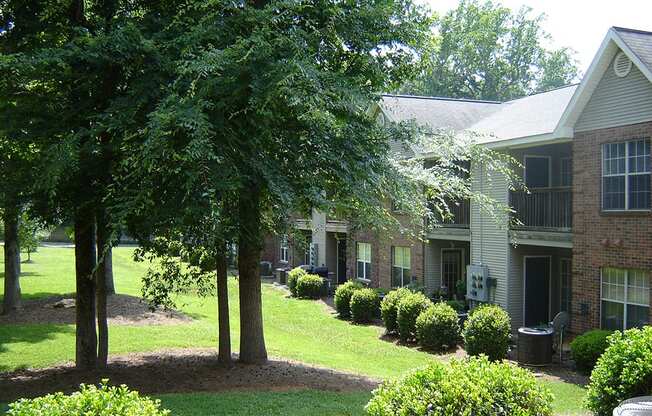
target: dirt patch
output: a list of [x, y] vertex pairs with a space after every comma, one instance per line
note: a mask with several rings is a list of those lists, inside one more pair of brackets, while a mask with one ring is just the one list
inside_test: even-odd
[[274, 359], [263, 365], [250, 365], [236, 364], [227, 368], [218, 365], [216, 350], [204, 349], [191, 350], [168, 350], [163, 352], [130, 354], [112, 357], [108, 369], [93, 371], [77, 371], [71, 364], [39, 370], [20, 370], [10, 373], [0, 374], [0, 402], [10, 402], [23, 397], [34, 397], [57, 391], [70, 392], [77, 390], [79, 383], [97, 383], [105, 378], [109, 378], [112, 384], [124, 384], [145, 394], [175, 393], [204, 391], [211, 392], [243, 390], [268, 390], [279, 391], [299, 389], [311, 389], [344, 392], [345, 391], [370, 391], [378, 385], [379, 380], [345, 373], [295, 362]]
[[[117, 294], [109, 296], [107, 304], [109, 323], [116, 325], [173, 325], [191, 322], [192, 318], [178, 311], [160, 308], [153, 310], [139, 297]], [[21, 309], [8, 315], [0, 315], [0, 325], [37, 324], [75, 324], [74, 294], [67, 294], [47, 297], [31, 300], [24, 300]]]

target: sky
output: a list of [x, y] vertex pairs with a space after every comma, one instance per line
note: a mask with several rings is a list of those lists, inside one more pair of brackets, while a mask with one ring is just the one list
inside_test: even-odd
[[[546, 13], [547, 19], [543, 26], [553, 39], [553, 47], [569, 47], [577, 52], [575, 57], [579, 62], [579, 67], [582, 73], [586, 72], [608, 29], [612, 26], [619, 26], [643, 30], [652, 31], [652, 0], [501, 0], [502, 5], [516, 10], [525, 5], [531, 7], [536, 14]], [[428, 4], [433, 11], [442, 14], [457, 6], [458, 0], [420, 0], [420, 2]]]

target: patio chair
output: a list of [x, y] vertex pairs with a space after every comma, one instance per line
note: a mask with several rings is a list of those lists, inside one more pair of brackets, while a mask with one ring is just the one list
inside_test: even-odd
[[559, 363], [561, 364], [563, 361], [563, 335], [565, 330], [568, 326], [569, 322], [569, 314], [564, 311], [557, 313], [552, 322], [548, 325], [553, 329], [554, 333], [553, 349], [555, 349], [555, 343], [559, 353]]

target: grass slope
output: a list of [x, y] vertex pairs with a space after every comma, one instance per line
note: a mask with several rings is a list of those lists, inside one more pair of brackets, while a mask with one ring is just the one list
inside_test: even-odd
[[[271, 285], [263, 285], [263, 300], [266, 341], [269, 355], [374, 377], [395, 377], [412, 368], [422, 366], [438, 357], [414, 349], [396, 345], [379, 339], [383, 329], [371, 326], [356, 326], [334, 318], [320, 302], [292, 299]], [[110, 326], [110, 350], [112, 354], [172, 348], [211, 347], [217, 346], [216, 303], [214, 299], [199, 299], [190, 295], [178, 298], [179, 308], [197, 320], [187, 325], [165, 326]], [[29, 367], [43, 367], [74, 360], [74, 325], [38, 325], [0, 326], [0, 372]], [[23, 265], [22, 289], [25, 299], [74, 292], [74, 249], [61, 247], [40, 249], [32, 256], [34, 263]], [[140, 292], [140, 279], [147, 269], [147, 264], [132, 262], [133, 249], [121, 247], [114, 250], [114, 269], [116, 289], [120, 293], [138, 296]], [[580, 387], [561, 382], [546, 382], [557, 396], [556, 411], [563, 413], [582, 412], [581, 404], [584, 393]], [[233, 348], [237, 352], [239, 336], [237, 282], [232, 278], [229, 283]], [[215, 394], [215, 400], [221, 400], [222, 394]]]

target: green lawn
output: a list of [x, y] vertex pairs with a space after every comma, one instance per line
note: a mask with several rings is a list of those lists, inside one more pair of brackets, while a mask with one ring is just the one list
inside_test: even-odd
[[[438, 357], [407, 347], [397, 346], [379, 339], [383, 329], [369, 326], [357, 326], [335, 319], [320, 302], [292, 299], [271, 285], [263, 285], [263, 298], [266, 339], [269, 355], [296, 360], [339, 370], [376, 377], [395, 377], [414, 367], [422, 366]], [[180, 309], [197, 319], [189, 325], [169, 326], [112, 326], [110, 330], [111, 354], [162, 349], [163, 348], [210, 347], [217, 345], [216, 300], [184, 296], [179, 299]], [[18, 326], [0, 326], [0, 372], [27, 367], [42, 367], [73, 360], [74, 356], [74, 325], [22, 325]], [[74, 265], [73, 248], [42, 248], [33, 255], [33, 263], [23, 265], [22, 290], [26, 298], [74, 292]], [[140, 278], [148, 266], [131, 260], [132, 248], [117, 248], [114, 252], [114, 271], [117, 292], [135, 295], [140, 294]], [[555, 409], [560, 413], [582, 413], [581, 403], [584, 393], [580, 387], [562, 382], [546, 382], [556, 396]], [[229, 402], [229, 394], [204, 395], [185, 395], [189, 400], [177, 399], [183, 395], [165, 396], [166, 404], [183, 406], [197, 396], [195, 401], [211, 408], [210, 403]], [[318, 395], [327, 393], [303, 392], [283, 394], [260, 393], [246, 395], [282, 411], [284, 404], [292, 401], [293, 394]], [[229, 287], [234, 350], [238, 349], [239, 330], [237, 284], [233, 278]], [[340, 397], [344, 403], [364, 403], [360, 396], [354, 395], [348, 398]], [[324, 415], [343, 414], [337, 408], [324, 409]], [[177, 414], [187, 414], [181, 407]], [[356, 404], [354, 409], [361, 410], [361, 405]], [[294, 409], [301, 415], [302, 409]], [[240, 414], [249, 414], [244, 409]]]

